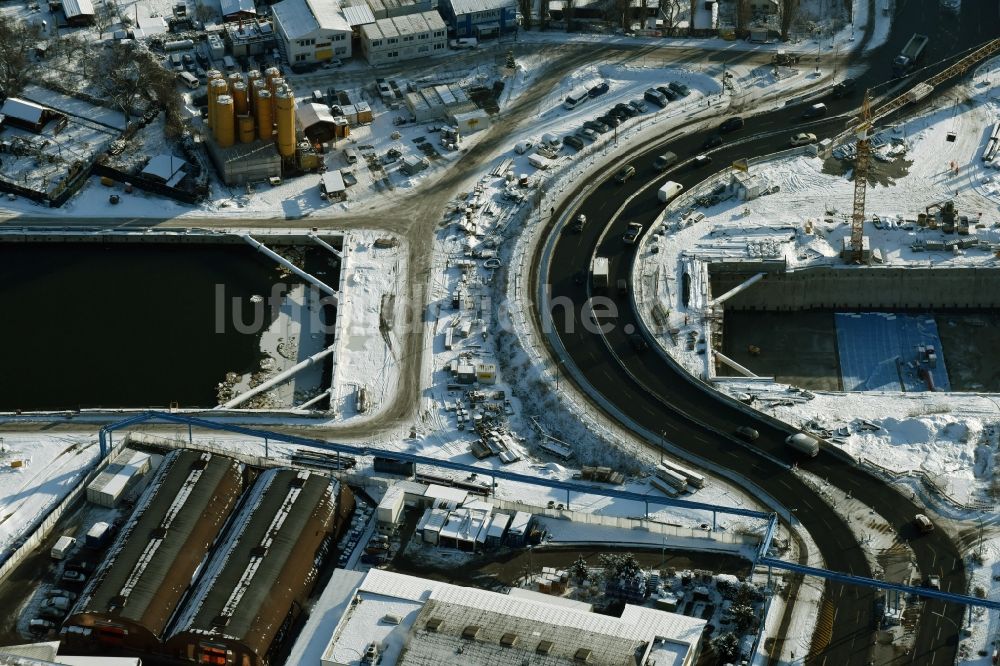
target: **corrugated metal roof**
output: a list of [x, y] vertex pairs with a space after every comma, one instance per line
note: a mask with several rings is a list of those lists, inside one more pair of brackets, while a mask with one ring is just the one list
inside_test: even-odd
[[359, 4], [341, 8], [345, 19], [352, 28], [355, 27], [373, 23], [375, 22], [375, 17], [370, 7], [366, 4]]
[[352, 28], [345, 19], [340, 6], [336, 0], [283, 0], [271, 6], [272, 10], [289, 39], [297, 39], [308, 35], [318, 30], [324, 30], [350, 32]]
[[220, 0], [222, 16], [230, 16], [242, 13], [249, 13], [256, 14], [256, 8], [254, 0]]
[[0, 114], [26, 122], [36, 124], [40, 122], [47, 108], [29, 101], [11, 97], [7, 98], [0, 110]]
[[96, 14], [91, 0], [63, 0], [62, 3], [64, 14], [68, 20], [78, 16], [92, 16]]
[[515, 4], [514, 0], [443, 0], [450, 4], [455, 15], [459, 16], [472, 13], [496, 10], [503, 8], [510, 8], [511, 12], [515, 11]]
[[376, 39], [414, 35], [446, 29], [445, 23], [437, 11], [428, 11], [419, 13], [395, 17], [378, 19], [371, 23], [362, 27], [362, 33], [369, 39]]
[[301, 127], [305, 129], [322, 122], [333, 123], [333, 116], [330, 110], [326, 105], [315, 103], [307, 103], [297, 107], [297, 112], [296, 117]]
[[[292, 561], [292, 554], [307, 535], [317, 542], [309, 548], [309, 561], [322, 536], [313, 533], [317, 521], [328, 527], [333, 516], [337, 482], [322, 474], [286, 469], [271, 469], [262, 474], [252, 488], [240, 511], [227, 531], [227, 538], [216, 549], [187, 604], [175, 623], [174, 636], [187, 631], [210, 636], [227, 636], [242, 642], [263, 656], [289, 609], [276, 604], [274, 585], [294, 565], [294, 575], [305, 579], [309, 572], [300, 561]], [[216, 626], [215, 619], [227, 617], [226, 626]]]
[[205, 552], [220, 530], [233, 502], [240, 483], [239, 463], [232, 459], [194, 451], [174, 451], [165, 457], [101, 567], [91, 580], [74, 609], [73, 614], [86, 612], [125, 618], [144, 626], [155, 635], [161, 635], [201, 556], [192, 550], [203, 546]]

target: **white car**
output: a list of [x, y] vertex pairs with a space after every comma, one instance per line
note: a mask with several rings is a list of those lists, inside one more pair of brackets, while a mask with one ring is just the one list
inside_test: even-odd
[[810, 144], [815, 143], [817, 139], [816, 135], [811, 133], [798, 133], [792, 137], [790, 143], [792, 147], [797, 147]]

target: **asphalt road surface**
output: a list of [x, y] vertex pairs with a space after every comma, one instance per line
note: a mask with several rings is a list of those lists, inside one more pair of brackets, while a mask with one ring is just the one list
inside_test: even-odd
[[[552, 313], [563, 345], [591, 386], [639, 424], [702, 457], [746, 477], [796, 513], [796, 517], [811, 534], [830, 569], [870, 577], [869, 565], [849, 528], [836, 512], [786, 468], [737, 445], [722, 433], [731, 433], [740, 425], [753, 425], [762, 435], [753, 445], [785, 464], [796, 463], [867, 504], [897, 528], [901, 538], [909, 540], [922, 575], [940, 575], [942, 589], [965, 593], [966, 581], [962, 559], [953, 543], [941, 530], [922, 536], [915, 534], [910, 521], [922, 508], [907, 496], [838, 457], [824, 452], [815, 459], [800, 459], [782, 443], [789, 432], [763, 420], [754, 421], [743, 412], [694, 385], [673, 366], [651, 351], [637, 353], [629, 343], [629, 333], [638, 330], [629, 298], [609, 289], [620, 311], [616, 326], [605, 336], [588, 332], [582, 324], [581, 307], [588, 296], [587, 286], [576, 284], [574, 273], [587, 270], [593, 254], [611, 257], [609, 283], [629, 276], [633, 254], [621, 239], [627, 222], [640, 221], [647, 228], [663, 208], [656, 198], [656, 189], [668, 177], [689, 188], [714, 172], [714, 165], [726, 165], [736, 159], [771, 153], [786, 148], [792, 132], [809, 130], [821, 138], [835, 135], [846, 126], [842, 114], [854, 114], [863, 91], [870, 86], [875, 95], [892, 95], [904, 82], [890, 82], [891, 60], [915, 31], [932, 37], [918, 71], [905, 83], [912, 83], [943, 68], [958, 54], [1000, 34], [1000, 10], [996, 2], [965, 2], [959, 18], [939, 11], [937, 1], [903, 0], [897, 3], [896, 23], [887, 44], [871, 53], [854, 98], [834, 99], [821, 92], [808, 102], [823, 100], [831, 110], [820, 122], [802, 123], [801, 116], [807, 102], [748, 119], [745, 128], [726, 136], [726, 144], [712, 152], [713, 166], [693, 168], [684, 160], [700, 152], [703, 141], [714, 129], [690, 133], [609, 167], [608, 176], [624, 163], [635, 165], [637, 175], [623, 186], [611, 179], [598, 186], [576, 210], [587, 215], [588, 223], [583, 233], [566, 232], [555, 247], [549, 277], [552, 299], [566, 297], [574, 304], [571, 319], [576, 326], [564, 327], [568, 314], [560, 309]], [[872, 656], [875, 591], [828, 582], [825, 597], [836, 605], [831, 642], [814, 656], [819, 664], [867, 664]], [[895, 663], [954, 664], [963, 608], [934, 601], [924, 604], [914, 649]], [[652, 170], [654, 156], [668, 149], [680, 156], [681, 166], [663, 175]], [[634, 194], [639, 194], [617, 214], [624, 201]]]

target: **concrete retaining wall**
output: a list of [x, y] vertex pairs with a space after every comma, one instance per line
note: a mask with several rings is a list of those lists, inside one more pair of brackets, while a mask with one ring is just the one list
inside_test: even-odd
[[[153, 232], [141, 231], [75, 230], [71, 228], [47, 231], [8, 228], [0, 232], [0, 243], [67, 243], [82, 244], [86, 243], [103, 244], [121, 243], [152, 244], [246, 244], [240, 235], [227, 232], [204, 229], [192, 229], [181, 231], [161, 231]], [[267, 244], [276, 246], [293, 245], [309, 246], [314, 243], [307, 236], [308, 230], [297, 232], [266, 233], [261, 236]], [[336, 247], [342, 247], [342, 235], [319, 235], [322, 239]]]
[[[756, 310], [779, 311], [818, 309], [965, 309], [992, 308], [1000, 306], [1000, 268], [915, 268], [873, 267], [855, 268], [815, 267], [780, 273], [771, 273], [758, 283], [728, 299], [725, 304], [726, 310]], [[712, 267], [712, 295], [723, 293], [751, 277], [753, 273], [718, 272]]]

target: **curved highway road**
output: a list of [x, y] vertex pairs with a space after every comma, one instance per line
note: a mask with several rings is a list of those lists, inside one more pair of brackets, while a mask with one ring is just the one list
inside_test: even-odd
[[[653, 351], [639, 354], [629, 346], [627, 331], [638, 330], [628, 297], [618, 297], [619, 318], [614, 329], [604, 336], [589, 333], [582, 324], [581, 308], [588, 295], [586, 286], [575, 284], [574, 273], [587, 269], [593, 253], [611, 257], [610, 282], [629, 275], [632, 255], [621, 239], [627, 221], [641, 221], [647, 229], [662, 209], [654, 192], [665, 176], [652, 170], [653, 157], [667, 148], [680, 156], [683, 164], [668, 175], [688, 188], [709, 175], [711, 168], [693, 169], [682, 161], [696, 153], [708, 132], [694, 132], [626, 160], [637, 168], [637, 176], [622, 187], [612, 180], [600, 184], [578, 208], [590, 221], [583, 233], [565, 233], [554, 249], [549, 280], [553, 302], [573, 302], [572, 314], [558, 309], [552, 313], [563, 345], [591, 386], [636, 422], [713, 463], [732, 470], [754, 482], [795, 513], [816, 542], [830, 569], [870, 577], [871, 570], [851, 531], [840, 516], [797, 477], [770, 459], [749, 453], [724, 434], [749, 423], [762, 433], [755, 446], [786, 465], [796, 462], [872, 507], [899, 530], [901, 538], [913, 538], [911, 544], [922, 575], [940, 574], [943, 589], [965, 593], [964, 565], [954, 545], [942, 531], [917, 538], [908, 523], [921, 508], [890, 486], [839, 458], [825, 452], [815, 459], [797, 460], [782, 442], [789, 432], [762, 419], [755, 420], [710, 392], [701, 390]], [[932, 38], [925, 63], [932, 63], [994, 37], [1000, 28], [995, 2], [965, 3], [961, 18], [937, 17], [937, 1], [901, 1], [890, 42], [872, 53], [869, 70], [860, 80], [858, 90], [886, 82], [890, 61], [914, 31], [929, 32]], [[832, 640], [817, 656], [817, 664], [868, 664], [872, 642], [874, 591], [828, 582], [826, 597], [836, 605]], [[726, 136], [728, 142], [712, 154], [716, 165], [785, 148], [789, 135], [799, 127], [803, 104], [748, 119], [745, 129]], [[925, 603], [915, 649], [898, 663], [953, 664], [958, 642], [955, 629], [962, 623], [962, 608], [937, 602]], [[858, 98], [843, 100], [824, 99], [832, 116], [808, 127], [819, 136], [832, 136], [844, 127], [844, 119], [834, 116], [854, 112]], [[637, 193], [618, 216], [611, 220], [625, 199]], [[570, 314], [575, 326], [561, 326]], [[941, 67], [931, 65], [926, 74]]]

